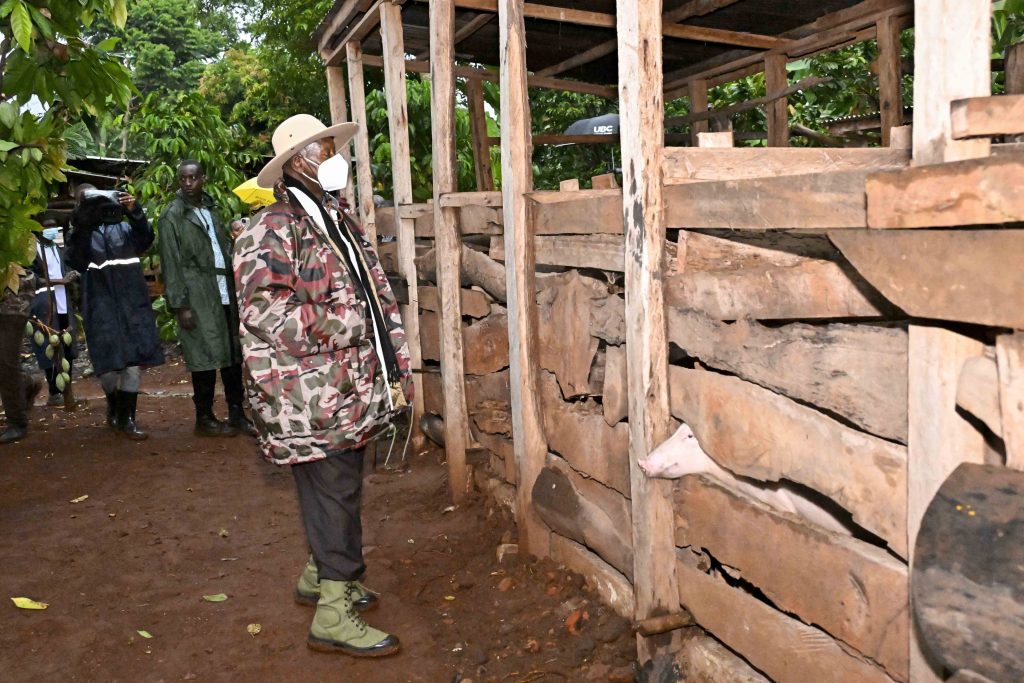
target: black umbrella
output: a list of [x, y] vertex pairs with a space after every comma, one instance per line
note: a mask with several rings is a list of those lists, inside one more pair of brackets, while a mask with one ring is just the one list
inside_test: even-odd
[[565, 135], [618, 135], [619, 131], [619, 114], [607, 114], [601, 116], [579, 120], [570, 125], [565, 131]]

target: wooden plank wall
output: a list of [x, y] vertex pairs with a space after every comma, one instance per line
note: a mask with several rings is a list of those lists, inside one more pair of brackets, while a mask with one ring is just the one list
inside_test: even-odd
[[[698, 133], [699, 148], [649, 148], [633, 126], [646, 119], [658, 93], [622, 92], [623, 154], [646, 171], [616, 187], [579, 191], [579, 179], [566, 179], [560, 192], [531, 192], [521, 2], [498, 2], [502, 36], [503, 192], [455, 193], [451, 183], [436, 191], [433, 203], [376, 212], [381, 235], [412, 230], [421, 242], [437, 235], [436, 249], [416, 259], [420, 278], [442, 285], [418, 290], [423, 360], [433, 367], [461, 340], [471, 459], [477, 482], [516, 510], [522, 544], [579, 572], [621, 613], [639, 619], [687, 610], [707, 635], [697, 659], [692, 645], [672, 650], [695, 680], [928, 681], [931, 667], [912, 641], [908, 564], [920, 515], [947, 472], [960, 461], [1024, 463], [1020, 291], [1022, 254], [1016, 231], [996, 224], [1024, 222], [1024, 201], [1005, 179], [1024, 175], [1024, 159], [1012, 152], [987, 157], [991, 135], [1024, 133], [1014, 101], [975, 100], [956, 104], [957, 124], [929, 120], [938, 111], [952, 121], [952, 100], [986, 93], [934, 92], [941, 84], [924, 76], [914, 93], [930, 103], [917, 113], [929, 135], [915, 131], [914, 161], [894, 133], [891, 147], [879, 149], [731, 148], [729, 136]], [[793, 507], [769, 504], [731, 482], [694, 474], [669, 483], [645, 480], [635, 464], [666, 435], [657, 413], [664, 406], [666, 422], [684, 421], [711, 460], [765, 489], [791, 491]], [[641, 0], [619, 1], [620, 67], [646, 69], [634, 41], [649, 32]], [[452, 378], [424, 372], [425, 411], [451, 415], [444, 389]], [[888, 70], [892, 71], [898, 25], [881, 17]], [[458, 245], [459, 272], [440, 273], [436, 253], [451, 255]], [[652, 640], [640, 638], [640, 657], [662, 656]], [[899, 100], [891, 72], [883, 86], [886, 101]], [[667, 499], [668, 519], [656, 508]], [[463, 242], [450, 241], [456, 225]]]

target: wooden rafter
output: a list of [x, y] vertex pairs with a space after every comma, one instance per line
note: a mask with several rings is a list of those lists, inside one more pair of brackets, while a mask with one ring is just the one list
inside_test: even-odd
[[[764, 49], [770, 49], [778, 47], [786, 42], [776, 37], [710, 28], [670, 23], [662, 26], [663, 36], [686, 40], [693, 40]], [[556, 7], [534, 3], [523, 3], [523, 17], [528, 18], [562, 22], [595, 27], [616, 28], [616, 15], [590, 11]], [[456, 0], [457, 8], [468, 9], [484, 12], [497, 12], [497, 0]]]
[[[780, 47], [772, 49], [769, 53], [784, 54], [791, 59], [810, 56], [824, 50], [834, 49], [854, 41], [865, 40], [874, 37], [876, 23], [885, 16], [902, 19], [913, 14], [913, 0], [866, 0], [858, 5], [826, 15], [813, 22], [782, 34], [779, 38], [786, 42]], [[735, 50], [695, 65], [689, 66], [665, 76], [665, 93], [668, 100], [685, 95], [689, 82], [699, 79], [707, 79], [710, 87], [762, 71], [766, 53]]]
[[[528, 76], [528, 83], [529, 87], [543, 88], [591, 94], [613, 100], [617, 98], [617, 92], [614, 86], [605, 86], [578, 81], [537, 76]], [[476, 78], [493, 82], [498, 82], [498, 74], [490, 70], [463, 66], [456, 66], [453, 71], [457, 77], [468, 78]], [[422, 73], [429, 73], [430, 63], [426, 61], [416, 60], [406, 60], [405, 67], [407, 72]], [[363, 60], [366, 65], [379, 67], [384, 64], [380, 57], [365, 54]]]
[[[454, 35], [453, 45], [456, 46], [476, 33], [493, 19], [495, 15], [488, 13], [484, 13], [476, 16], [456, 31]], [[417, 60], [424, 60], [429, 58], [430, 50], [428, 49], [420, 52], [415, 55]]]
[[331, 36], [325, 35], [321, 47], [320, 56], [326, 65], [331, 66], [338, 64], [344, 57], [346, 46], [350, 41], [359, 43], [378, 27], [381, 21], [380, 6], [384, 4], [384, 0], [377, 0], [374, 4], [367, 10], [357, 23], [350, 28], [338, 42], [334, 43], [334, 48], [326, 48]]
[[[577, 55], [537, 72], [540, 76], [554, 76], [564, 72], [592, 62], [616, 51], [618, 40], [612, 39], [601, 43]], [[682, 6], [663, 15], [663, 25], [679, 23], [695, 16], [701, 16], [733, 4], [740, 0], [692, 0]]]

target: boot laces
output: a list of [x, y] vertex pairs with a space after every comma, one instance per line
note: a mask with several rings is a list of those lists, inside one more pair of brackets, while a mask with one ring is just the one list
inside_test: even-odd
[[361, 634], [365, 634], [369, 627], [356, 610], [354, 606], [354, 601], [358, 596], [358, 588], [357, 583], [353, 582], [348, 585], [346, 590], [347, 596], [347, 605], [348, 603], [347, 614], [348, 618], [354, 623], [359, 630]]

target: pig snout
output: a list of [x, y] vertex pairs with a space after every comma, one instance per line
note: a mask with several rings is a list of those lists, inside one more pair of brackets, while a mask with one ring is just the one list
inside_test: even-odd
[[638, 461], [639, 468], [649, 477], [674, 479], [690, 474], [704, 471], [703, 464], [707, 457], [703, 452], [689, 427], [684, 423], [671, 437], [657, 447], [645, 458]]

